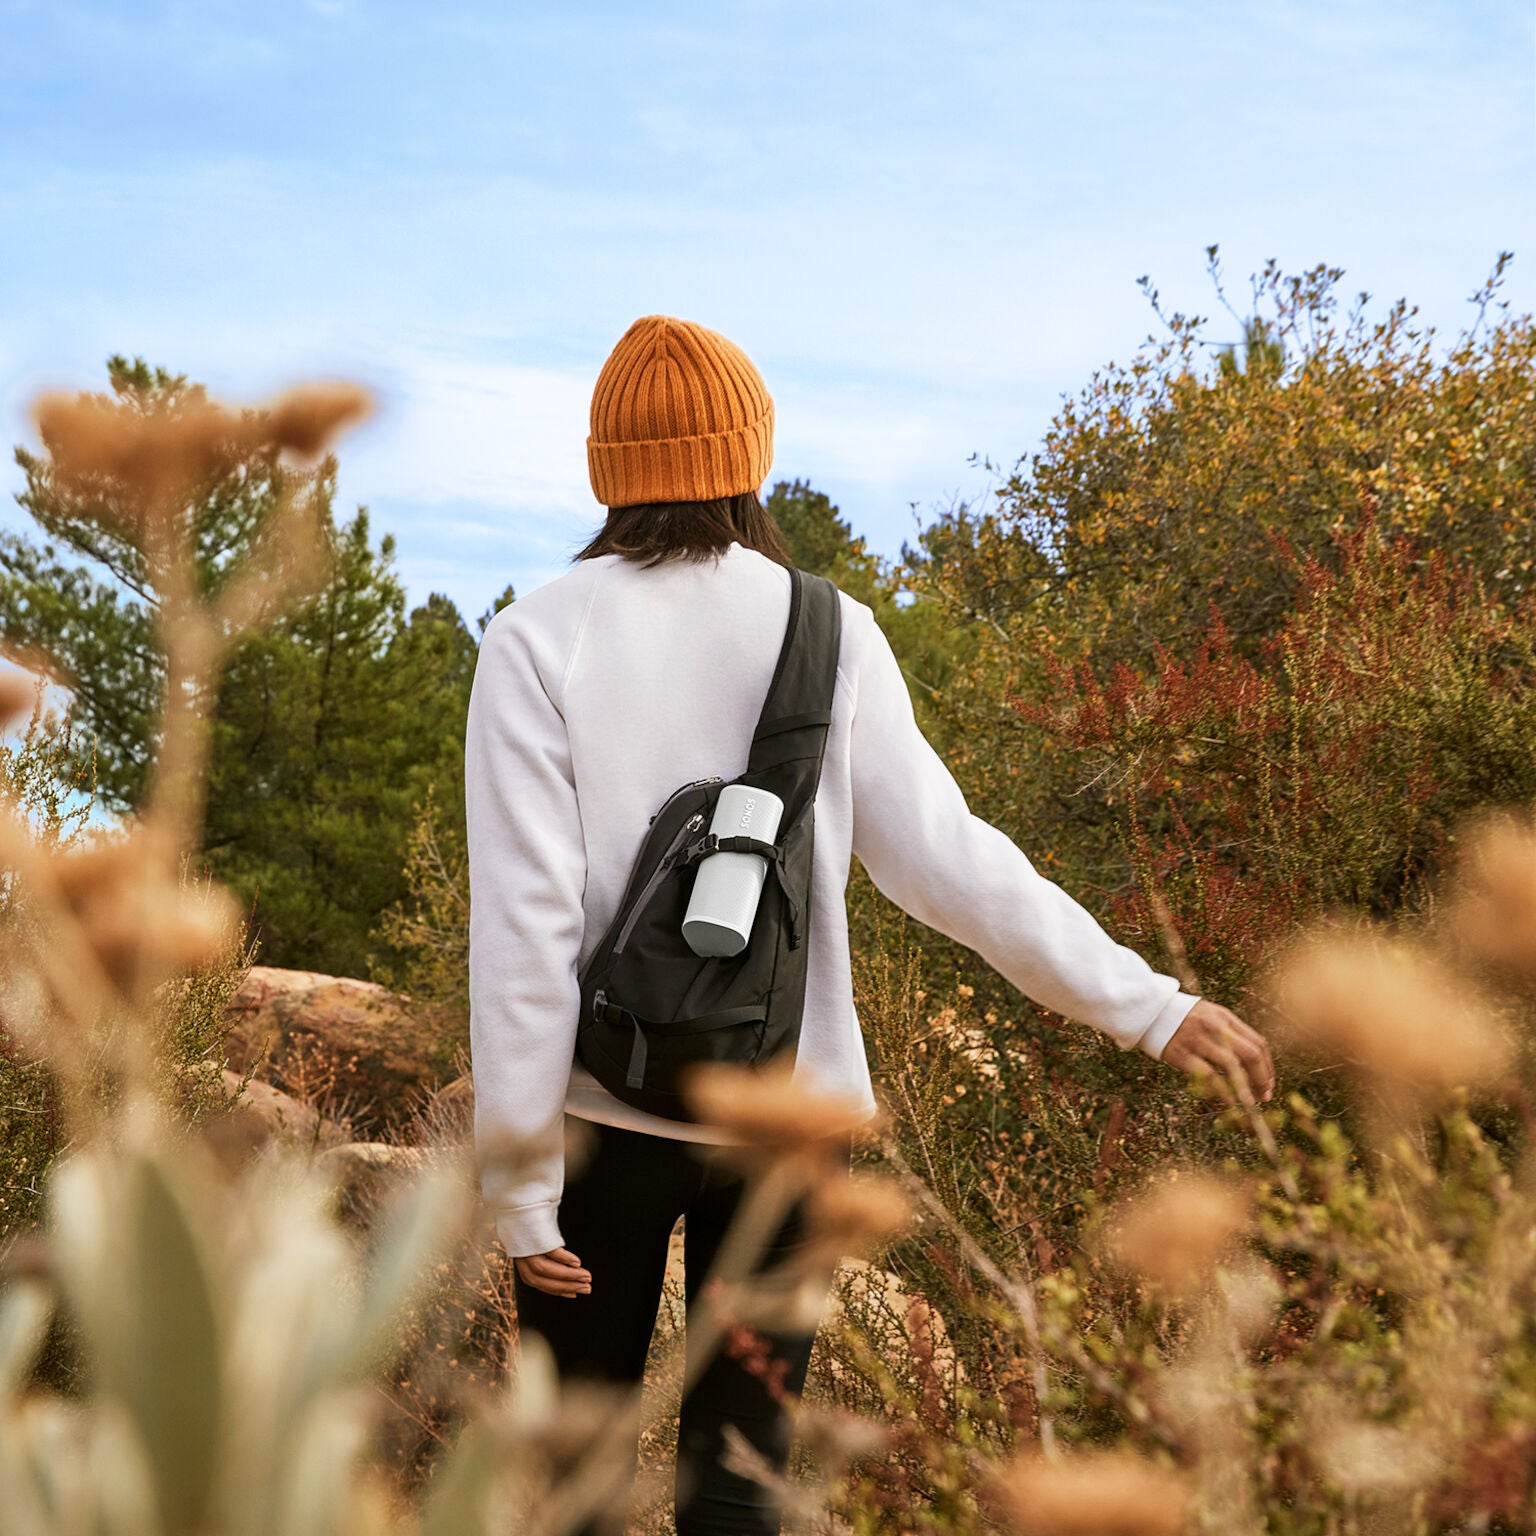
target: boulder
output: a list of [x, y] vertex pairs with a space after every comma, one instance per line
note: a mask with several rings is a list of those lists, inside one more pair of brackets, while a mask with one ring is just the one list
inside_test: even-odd
[[[925, 1298], [913, 1294], [900, 1277], [887, 1269], [864, 1260], [848, 1259], [839, 1265], [821, 1322], [824, 1328], [850, 1324], [895, 1358], [912, 1359], [915, 1348], [926, 1356], [939, 1380], [951, 1389], [967, 1379], [942, 1316]], [[684, 1289], [684, 1237], [681, 1223], [671, 1234], [660, 1320], [668, 1335], [683, 1332], [685, 1324]], [[835, 1357], [830, 1365], [834, 1379], [841, 1377], [843, 1366]]]
[[[328, 1125], [318, 1111], [287, 1093], [254, 1076], [245, 1083], [244, 1090], [232, 1105], [231, 1115], [252, 1117], [264, 1133], [257, 1139], [265, 1140], [275, 1136], [288, 1136], [310, 1145], [323, 1141], [322, 1127]], [[240, 1088], [243, 1074], [225, 1067], [222, 1074], [224, 1086], [233, 1100]]]
[[466, 1074], [454, 1079], [430, 1095], [419, 1112], [410, 1139], [414, 1142], [466, 1139], [473, 1136], [474, 1096], [472, 1078]]
[[265, 1052], [260, 1071], [273, 1085], [333, 1108], [331, 1112], [358, 1128], [401, 1130], [418, 1111], [422, 1097], [436, 1086], [424, 1035], [405, 998], [376, 983], [309, 972], [254, 965], [226, 1007], [226, 1054], [229, 1065], [241, 1073]]
[[423, 1168], [426, 1154], [422, 1148], [383, 1142], [349, 1142], [326, 1149], [317, 1162], [334, 1180], [336, 1214], [348, 1225], [363, 1228], [370, 1226], [379, 1202], [397, 1179]]
[[343, 1177], [355, 1175], [367, 1176], [395, 1171], [414, 1171], [424, 1164], [425, 1153], [423, 1148], [388, 1143], [370, 1142], [348, 1142], [326, 1149], [321, 1155], [321, 1162], [349, 1170]]
[[474, 1093], [472, 1077], [466, 1074], [453, 1079], [433, 1095], [432, 1104], [447, 1114], [472, 1116], [474, 1105]]
[[226, 1068], [222, 1070], [222, 1086], [228, 1097], [228, 1112], [212, 1114], [201, 1123], [201, 1136], [228, 1177], [237, 1178], [248, 1161], [275, 1139], [299, 1148], [319, 1149], [345, 1139], [345, 1133], [308, 1104], [255, 1077], [243, 1082], [243, 1075]]

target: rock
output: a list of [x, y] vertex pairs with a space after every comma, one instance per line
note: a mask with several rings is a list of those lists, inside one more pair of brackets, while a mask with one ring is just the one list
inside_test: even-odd
[[419, 1169], [423, 1165], [425, 1153], [421, 1148], [388, 1143], [368, 1142], [348, 1142], [326, 1149], [319, 1159], [324, 1164], [340, 1165], [358, 1176], [369, 1176], [381, 1172]]
[[365, 1227], [370, 1224], [373, 1210], [384, 1191], [394, 1179], [423, 1167], [426, 1155], [423, 1148], [380, 1142], [348, 1142], [326, 1149], [317, 1160], [318, 1165], [334, 1177], [338, 1215], [350, 1224]]
[[472, 1079], [468, 1074], [456, 1078], [432, 1094], [420, 1112], [413, 1130], [412, 1140], [419, 1141], [461, 1139], [473, 1135], [474, 1095]]
[[[257, 1077], [245, 1083], [244, 1091], [232, 1105], [231, 1114], [252, 1116], [265, 1132], [264, 1140], [276, 1135], [287, 1135], [311, 1144], [320, 1139], [320, 1131], [323, 1121], [317, 1110]], [[225, 1067], [222, 1074], [225, 1090], [233, 1097], [240, 1087], [243, 1074]]]
[[277, 1140], [302, 1148], [326, 1147], [346, 1138], [344, 1133], [309, 1105], [257, 1078], [248, 1079], [240, 1092], [243, 1075], [226, 1068], [221, 1073], [222, 1086], [229, 1099], [227, 1112], [211, 1114], [201, 1125], [201, 1135], [228, 1177], [237, 1178], [246, 1164], [270, 1142]]
[[419, 1110], [421, 1097], [436, 1085], [424, 1033], [404, 998], [373, 982], [255, 965], [225, 1008], [226, 1053], [229, 1064], [241, 1073], [266, 1049], [261, 1072], [276, 1088], [303, 1092], [306, 1099], [336, 1106], [335, 1115], [358, 1125], [401, 1130]]
[[472, 1077], [467, 1074], [456, 1078], [433, 1094], [433, 1103], [457, 1113], [472, 1113], [474, 1104], [474, 1093]]

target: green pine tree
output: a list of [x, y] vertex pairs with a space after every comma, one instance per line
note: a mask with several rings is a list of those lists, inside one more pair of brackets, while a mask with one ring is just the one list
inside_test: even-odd
[[[332, 516], [336, 469], [334, 457], [301, 474], [279, 463], [274, 454], [230, 454], [184, 511], [196, 531], [197, 580], [212, 593], [236, 557], [264, 534], [283, 489], [314, 498], [334, 551], [330, 579], [316, 596], [235, 647], [210, 701], [212, 736], [204, 848], [207, 865], [252, 907], [264, 963], [365, 975], [378, 916], [404, 896], [406, 847], [417, 804], [433, 784], [444, 815], [462, 815], [462, 739], [476, 646], [454, 605], [439, 594], [409, 613], [389, 535], [373, 547], [365, 508], [340, 529]], [[54, 481], [47, 457], [17, 450], [28, 484], [18, 498], [46, 540], [0, 535], [0, 635], [52, 655], [69, 678], [81, 754], [96, 753], [98, 797], [106, 810], [131, 812], [145, 790], [164, 666], [157, 635], [158, 598], [127, 518], [112, 517], [110, 485], [95, 508], [81, 505]], [[107, 368], [113, 394], [143, 411], [171, 411], [204, 391], [181, 376], [114, 356]]]
[[209, 863], [238, 892], [254, 899], [265, 957], [274, 963], [347, 974], [365, 974], [371, 950], [369, 935], [380, 915], [404, 896], [406, 847], [417, 804], [432, 785], [444, 814], [462, 817], [462, 737], [476, 646], [453, 604], [437, 593], [407, 616], [404, 591], [391, 569], [395, 541], [386, 534], [375, 551], [370, 542], [367, 512], [363, 510], [339, 533], [336, 575], [324, 593], [288, 621], [240, 649], [224, 672], [215, 719], [206, 844]]

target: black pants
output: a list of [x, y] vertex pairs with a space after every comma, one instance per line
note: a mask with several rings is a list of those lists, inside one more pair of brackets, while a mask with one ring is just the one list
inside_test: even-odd
[[[679, 1217], [685, 1217], [685, 1293], [690, 1311], [746, 1187], [742, 1177], [698, 1144], [590, 1123], [596, 1144], [583, 1164], [569, 1172], [559, 1214], [565, 1244], [592, 1275], [591, 1294], [564, 1299], [514, 1280], [519, 1326], [544, 1335], [563, 1379], [630, 1385], [640, 1383], [663, 1287], [670, 1235]], [[760, 1375], [725, 1349], [717, 1351], [681, 1404], [677, 1480], [677, 1536], [773, 1536], [781, 1529], [777, 1500], [761, 1483], [721, 1466], [724, 1425], [734, 1425], [777, 1471], [787, 1465], [793, 1426], [782, 1397], [802, 1391], [815, 1333], [764, 1333], [771, 1350], [770, 1370]], [[793, 1251], [801, 1233], [801, 1211], [793, 1210], [758, 1265], [769, 1269]]]

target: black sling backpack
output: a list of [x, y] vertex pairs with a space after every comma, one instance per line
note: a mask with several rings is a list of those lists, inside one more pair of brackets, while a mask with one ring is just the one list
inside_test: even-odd
[[[655, 814], [636, 858], [617, 915], [579, 973], [581, 1009], [575, 1053], [581, 1062], [614, 1096], [637, 1108], [678, 1121], [694, 1120], [680, 1089], [686, 1070], [699, 1062], [720, 1061], [752, 1066], [793, 1053], [799, 1038], [806, 983], [806, 936], [810, 912], [814, 807], [834, 695], [841, 625], [838, 589], [826, 579], [792, 568], [790, 610], [783, 643], [752, 741], [747, 769], [733, 782], [770, 791], [785, 803], [775, 843], [741, 836], [718, 838], [708, 830], [726, 780], [714, 775], [675, 790]], [[754, 852], [768, 859], [768, 868], [748, 944], [734, 957], [700, 957], [685, 942], [682, 926], [699, 862], [717, 851]]]

